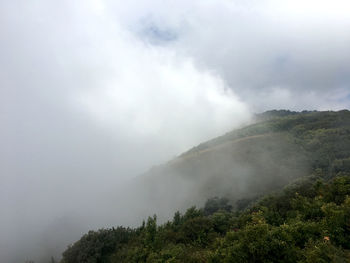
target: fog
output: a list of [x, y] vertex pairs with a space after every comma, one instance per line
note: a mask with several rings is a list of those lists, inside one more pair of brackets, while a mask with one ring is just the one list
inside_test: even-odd
[[[64, 248], [88, 230], [118, 225], [136, 225], [153, 210], [154, 203], [138, 203], [143, 197], [140, 189], [129, 185], [153, 166], [164, 163], [199, 143], [251, 122], [252, 113], [274, 108], [301, 109], [339, 109], [349, 107], [350, 59], [350, 17], [346, 11], [350, 8], [348, 1], [248, 1], [210, 0], [202, 1], [119, 1], [98, 0], [80, 1], [46, 1], [0, 0], [0, 210], [0, 262], [23, 262], [30, 259], [41, 262], [53, 255], [57, 258]], [[189, 187], [186, 180], [181, 182], [184, 195]], [[174, 205], [174, 211], [184, 205], [182, 198]]]

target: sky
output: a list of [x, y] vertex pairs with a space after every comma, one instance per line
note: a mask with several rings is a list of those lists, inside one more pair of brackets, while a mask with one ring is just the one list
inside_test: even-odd
[[[14, 247], [20, 247], [39, 236], [53, 225], [75, 214], [84, 232], [89, 227], [104, 227], [106, 215], [99, 217], [90, 206], [99, 207], [124, 182], [202, 142], [250, 122], [252, 114], [271, 109], [310, 110], [338, 110], [350, 107], [350, 3], [345, 0], [245, 0], [167, 0], [142, 0], [116, 1], [102, 0], [50, 1], [0, 0], [0, 126], [0, 207], [2, 214], [0, 221], [0, 250], [0, 262], [10, 262]], [[39, 241], [32, 246], [42, 247]]]

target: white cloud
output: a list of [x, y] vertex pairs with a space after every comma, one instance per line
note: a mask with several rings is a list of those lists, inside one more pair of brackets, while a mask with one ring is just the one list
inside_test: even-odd
[[[196, 68], [191, 57], [182, 55], [169, 47], [151, 45], [132, 33], [126, 22], [116, 15], [105, 1], [62, 1], [55, 3], [40, 1], [31, 4], [21, 1], [1, 2], [0, 15], [2, 33], [0, 37], [1, 101], [0, 123], [3, 128], [0, 132], [1, 199], [0, 204], [4, 215], [0, 220], [0, 230], [7, 233], [0, 238], [2, 260], [7, 260], [15, 250], [16, 260], [24, 261], [20, 252], [27, 253], [24, 247], [35, 249], [33, 255], [41, 254], [30, 240], [39, 240], [42, 231], [58, 217], [75, 215], [79, 218], [90, 218], [80, 226], [86, 230], [91, 227], [103, 227], [106, 221], [105, 208], [112, 205], [112, 194], [123, 179], [137, 176], [153, 165], [166, 161], [197, 143], [222, 133], [247, 120], [250, 114], [246, 105], [226, 86], [225, 81], [213, 72]], [[91, 213], [91, 205], [101, 212]], [[4, 247], [16, 247], [13, 251]]]

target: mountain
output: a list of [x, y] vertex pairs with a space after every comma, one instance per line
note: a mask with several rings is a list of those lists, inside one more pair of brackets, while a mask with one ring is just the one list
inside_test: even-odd
[[[350, 112], [346, 110], [335, 112], [303, 112], [279, 111], [275, 110], [256, 115], [255, 123], [196, 146], [165, 164], [154, 168], [135, 180], [133, 187], [139, 192], [139, 207], [151, 206], [162, 213], [161, 220], [164, 224], [158, 225], [156, 216], [150, 218], [139, 227], [133, 229], [121, 227], [89, 232], [64, 252], [62, 263], [85, 262], [342, 262], [349, 262], [350, 232]], [[192, 205], [204, 207], [200, 209], [192, 207], [184, 213], [176, 212], [172, 221], [164, 222], [170, 211], [183, 211]]]
[[[244, 128], [232, 131], [224, 135], [201, 144], [180, 155], [166, 164], [153, 168], [138, 179], [139, 188], [146, 192], [146, 202], [152, 202], [159, 210], [150, 210], [149, 213], [155, 212], [160, 215], [161, 219], [169, 217], [173, 210], [181, 210], [193, 205], [202, 206], [207, 199], [215, 196], [226, 197], [231, 200], [234, 206], [237, 200], [244, 199], [255, 199], [264, 194], [277, 190], [298, 178], [308, 175], [317, 168], [330, 177], [339, 170], [338, 163], [349, 158], [350, 146], [349, 130], [350, 126], [350, 111], [328, 112], [310, 112], [306, 111], [299, 113], [282, 110], [280, 111], [271, 111], [257, 115], [255, 123]], [[169, 207], [173, 208], [163, 217], [162, 215]], [[146, 203], [143, 207], [150, 207]]]

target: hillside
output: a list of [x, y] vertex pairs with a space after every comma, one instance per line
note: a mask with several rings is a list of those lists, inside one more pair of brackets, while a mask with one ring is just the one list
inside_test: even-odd
[[340, 169], [339, 164], [350, 157], [350, 112], [346, 111], [334, 112], [304, 112], [300, 113], [285, 111], [270, 111], [257, 116], [256, 123], [229, 133], [194, 147], [168, 163], [154, 168], [142, 176], [137, 183], [140, 189], [146, 193], [146, 202], [150, 201], [159, 211], [150, 209], [149, 213], [158, 213], [161, 219], [171, 216], [171, 210], [164, 217], [161, 213], [170, 207], [177, 210], [183, 210], [192, 205], [202, 206], [207, 199], [215, 196], [228, 197], [234, 206], [238, 199], [255, 199], [262, 195], [281, 188], [296, 179], [310, 174], [315, 169], [321, 169], [323, 173], [330, 177]]
[[166, 209], [174, 211], [181, 210], [194, 204], [204, 207], [202, 209], [190, 208], [183, 214], [176, 212], [172, 221], [158, 226], [156, 216], [150, 218], [140, 227], [133, 229], [121, 227], [90, 232], [65, 252], [62, 263], [85, 262], [340, 262], [349, 262], [350, 226], [350, 112], [345, 110], [337, 112], [305, 112], [273, 111], [258, 115], [255, 124], [228, 133], [222, 136], [196, 146], [168, 163], [152, 169], [135, 182], [135, 189], [142, 190], [141, 206], [149, 202], [160, 211]]

